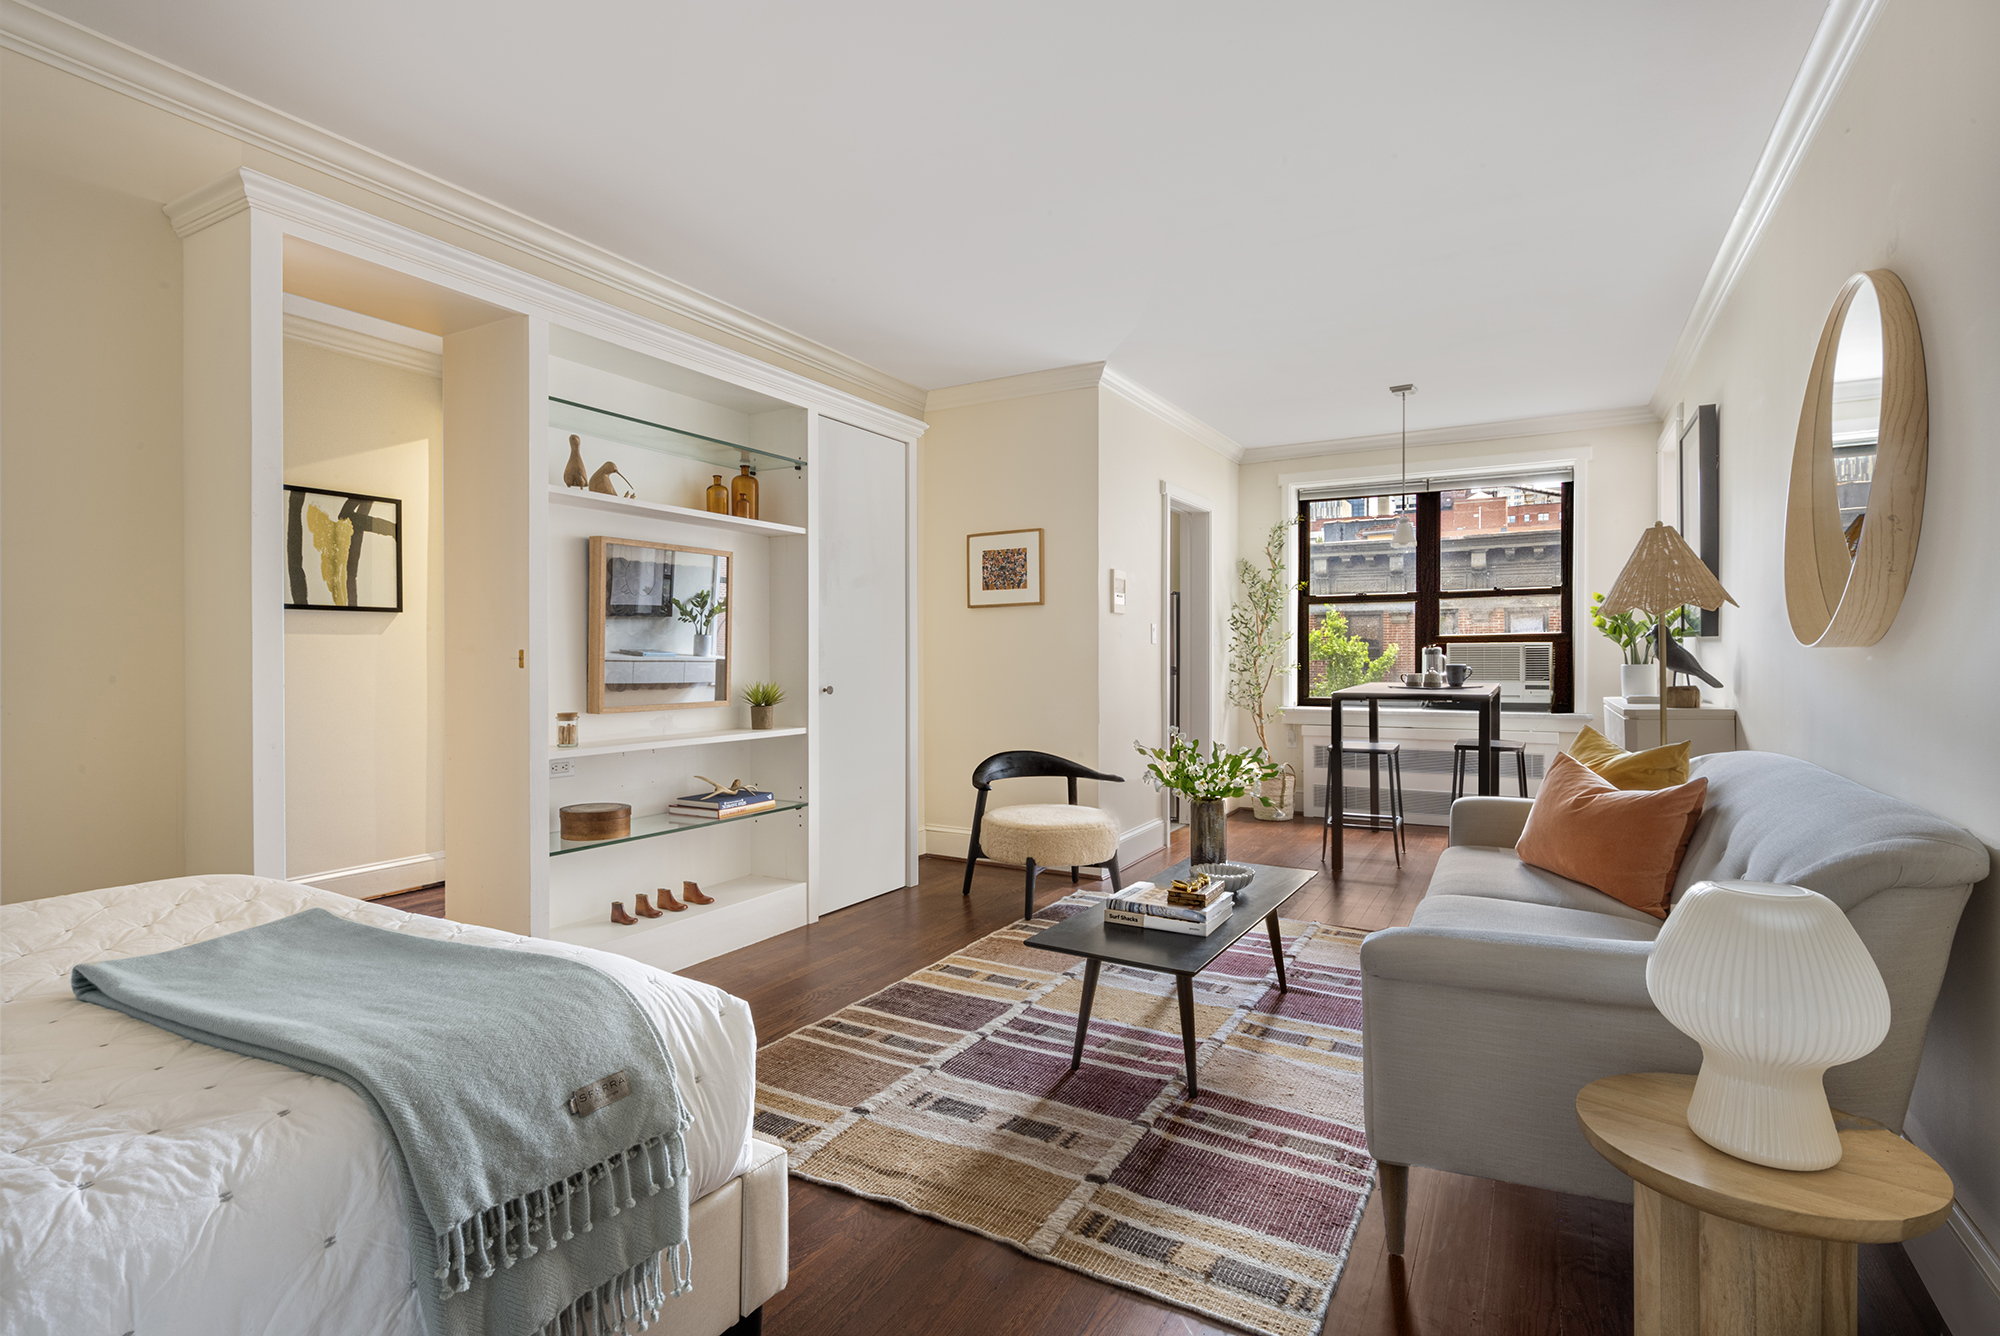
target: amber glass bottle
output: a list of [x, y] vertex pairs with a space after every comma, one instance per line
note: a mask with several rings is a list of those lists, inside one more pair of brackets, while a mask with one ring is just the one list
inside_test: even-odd
[[731, 514], [731, 501], [729, 488], [724, 484], [722, 475], [713, 475], [713, 483], [706, 489], [705, 508], [709, 512], [723, 514]]
[[743, 464], [737, 477], [733, 478], [730, 485], [732, 504], [731, 511], [735, 516], [756, 519], [758, 515], [758, 483], [749, 464]]

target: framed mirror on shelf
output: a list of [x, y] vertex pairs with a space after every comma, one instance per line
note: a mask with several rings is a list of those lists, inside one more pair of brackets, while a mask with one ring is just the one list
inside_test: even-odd
[[589, 538], [589, 611], [586, 709], [592, 714], [726, 706], [730, 701], [731, 616], [731, 552], [600, 536]]

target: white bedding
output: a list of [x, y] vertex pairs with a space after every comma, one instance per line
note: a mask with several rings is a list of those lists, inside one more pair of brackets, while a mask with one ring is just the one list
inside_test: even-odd
[[[143, 1022], [72, 998], [68, 972], [78, 963], [151, 954], [317, 907], [381, 928], [582, 960], [625, 984], [664, 1037], [694, 1119], [688, 1134], [691, 1197], [698, 1199], [748, 1167], [756, 1037], [747, 1003], [724, 992], [611, 954], [404, 913], [297, 884], [242, 876], [210, 876], [138, 884], [0, 907], [0, 1331], [10, 1336], [250, 1336], [421, 1336], [405, 1229], [386, 1138], [354, 1094], [336, 1082], [184, 1040]], [[533, 1006], [497, 992], [490, 998], [439, 998], [440, 1006]]]

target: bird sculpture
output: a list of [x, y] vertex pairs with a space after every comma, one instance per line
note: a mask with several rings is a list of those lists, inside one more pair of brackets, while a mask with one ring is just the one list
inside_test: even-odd
[[1724, 684], [1703, 668], [1699, 661], [1677, 641], [1670, 638], [1666, 642], [1665, 665], [1672, 672], [1699, 679], [1712, 687], [1720, 689]]
[[580, 453], [580, 437], [574, 434], [569, 437], [570, 456], [563, 473], [563, 480], [566, 486], [584, 490], [589, 484], [589, 476]]
[[[610, 479], [615, 476], [630, 489], [631, 483], [618, 470], [614, 462], [606, 461], [589, 477], [588, 486], [590, 491], [614, 496], [618, 495], [617, 489], [612, 485]], [[628, 489], [623, 495], [628, 499], [632, 499], [636, 494]]]

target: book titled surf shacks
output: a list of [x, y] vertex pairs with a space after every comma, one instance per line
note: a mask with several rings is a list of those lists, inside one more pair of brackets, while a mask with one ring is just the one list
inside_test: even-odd
[[1234, 906], [1233, 893], [1223, 892], [1205, 910], [1169, 903], [1167, 890], [1141, 882], [1109, 898], [1105, 904], [1105, 919], [1107, 923], [1207, 936], [1229, 918]]

